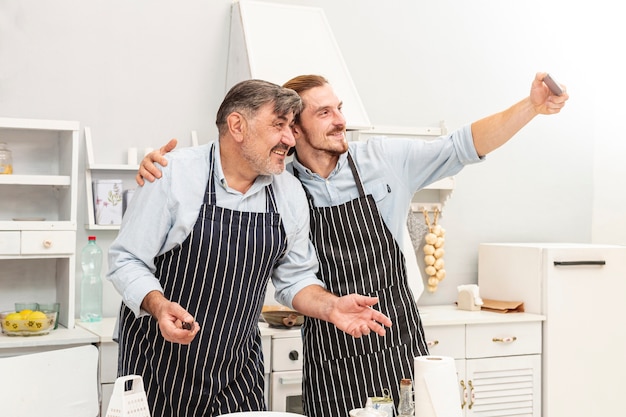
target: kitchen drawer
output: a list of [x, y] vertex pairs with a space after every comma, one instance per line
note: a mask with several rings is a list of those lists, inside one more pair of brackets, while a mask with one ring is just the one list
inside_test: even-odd
[[70, 254], [74, 253], [76, 244], [76, 235], [74, 231], [22, 231], [21, 248], [21, 255], [28, 255], [57, 254]]
[[271, 364], [273, 372], [280, 371], [301, 371], [303, 363], [302, 359], [303, 345], [301, 337], [292, 337], [288, 338], [272, 338], [272, 355]]
[[466, 358], [475, 358], [518, 355], [535, 354], [541, 353], [542, 338], [542, 333], [541, 322], [521, 322], [515, 323], [475, 324], [470, 324], [466, 326]]
[[426, 339], [429, 349], [429, 354], [435, 356], [448, 356], [456, 359], [465, 358], [465, 325], [451, 325], [449, 326], [428, 326], [424, 327]]
[[20, 231], [4, 231], [0, 233], [0, 255], [18, 255], [20, 252]]

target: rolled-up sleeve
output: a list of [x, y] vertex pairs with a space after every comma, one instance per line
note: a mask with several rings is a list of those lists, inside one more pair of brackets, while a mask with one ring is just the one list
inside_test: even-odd
[[138, 316], [146, 314], [140, 308], [142, 301], [146, 294], [155, 290], [163, 292], [161, 285], [154, 275], [155, 270], [154, 259], [163, 245], [171, 225], [170, 216], [168, 209], [168, 197], [163, 191], [169, 187], [169, 179], [165, 175], [161, 180], [149, 183], [135, 192], [131, 205], [126, 212], [118, 236], [110, 247], [108, 256], [110, 268], [107, 276], [121, 296], [125, 304]]
[[[309, 209], [305, 194], [299, 181], [286, 172], [285, 175], [291, 177], [285, 182], [283, 178], [275, 182], [279, 205], [284, 207], [281, 211], [284, 227], [287, 234], [287, 251], [277, 264], [272, 275], [272, 282], [275, 288], [275, 299], [282, 304], [293, 308], [292, 301], [296, 294], [305, 287], [312, 285], [317, 285], [325, 288], [324, 283], [316, 277], [319, 266], [316, 252], [309, 235], [310, 228]], [[285, 188], [290, 192], [284, 195]]]
[[[154, 274], [156, 270], [155, 263], [156, 257], [171, 250], [181, 244], [189, 234], [197, 219], [208, 176], [205, 152], [200, 151], [194, 153], [187, 151], [175, 157], [173, 152], [169, 157], [168, 166], [162, 168], [162, 178], [137, 189], [123, 219], [119, 234], [110, 247], [108, 256], [109, 270], [107, 277], [122, 297], [125, 304], [138, 316], [148, 314], [141, 310], [141, 304], [145, 296], [152, 291], [164, 292], [161, 284]], [[196, 175], [187, 175], [192, 171]]]

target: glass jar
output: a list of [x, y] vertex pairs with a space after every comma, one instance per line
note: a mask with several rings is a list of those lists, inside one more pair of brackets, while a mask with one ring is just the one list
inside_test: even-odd
[[7, 148], [7, 143], [0, 143], [0, 174], [13, 174], [12, 156], [12, 152]]
[[409, 417], [414, 415], [414, 405], [412, 385], [412, 379], [401, 379], [400, 386], [400, 393], [398, 409], [398, 417]]

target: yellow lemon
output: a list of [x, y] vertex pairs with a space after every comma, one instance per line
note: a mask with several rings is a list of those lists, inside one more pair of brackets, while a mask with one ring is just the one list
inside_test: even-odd
[[10, 321], [14, 320], [18, 320], [22, 317], [20, 313], [14, 312], [9, 314], [5, 317], [5, 320], [10, 320]]
[[38, 311], [32, 311], [27, 317], [26, 327], [31, 331], [39, 331], [47, 329], [50, 325], [48, 318], [44, 312]]
[[23, 319], [20, 313], [15, 312], [9, 314], [4, 318], [2, 322], [2, 326], [5, 331], [17, 331], [22, 330]]
[[33, 311], [26, 317], [29, 319], [45, 319], [47, 318], [46, 314], [40, 311]]
[[28, 317], [33, 311], [29, 309], [25, 309], [23, 310], [22, 310], [18, 313], [20, 314], [22, 319], [27, 319]]

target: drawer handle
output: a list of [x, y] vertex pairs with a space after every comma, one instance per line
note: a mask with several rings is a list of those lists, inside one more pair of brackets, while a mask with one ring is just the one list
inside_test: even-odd
[[470, 396], [469, 394], [470, 401], [468, 407], [468, 408], [470, 411], [473, 407], [475, 403], [475, 396], [473, 382], [470, 380], [468, 380], [468, 385], [470, 389]]
[[606, 261], [602, 260], [596, 261], [586, 261], [582, 260], [584, 261], [554, 261], [554, 265], [557, 266], [582, 266], [593, 265], [602, 266], [606, 265]]
[[494, 337], [492, 340], [492, 341], [498, 343], [511, 343], [517, 340], [518, 339], [514, 336], [509, 337], [500, 338]]
[[283, 385], [287, 385], [300, 384], [302, 383], [302, 376], [300, 375], [301, 376], [287, 377], [280, 377], [279, 379], [279, 383]]
[[460, 384], [463, 389], [462, 401], [461, 408], [462, 409], [464, 409], [467, 404], [468, 397], [467, 388], [464, 380], [462, 380], [461, 379]]
[[52, 241], [48, 239], [45, 239], [43, 242], [43, 244], [44, 248], [48, 249], [52, 247]]
[[439, 343], [438, 339], [433, 341], [427, 341], [427, 345], [428, 347], [432, 347], [438, 345]]

